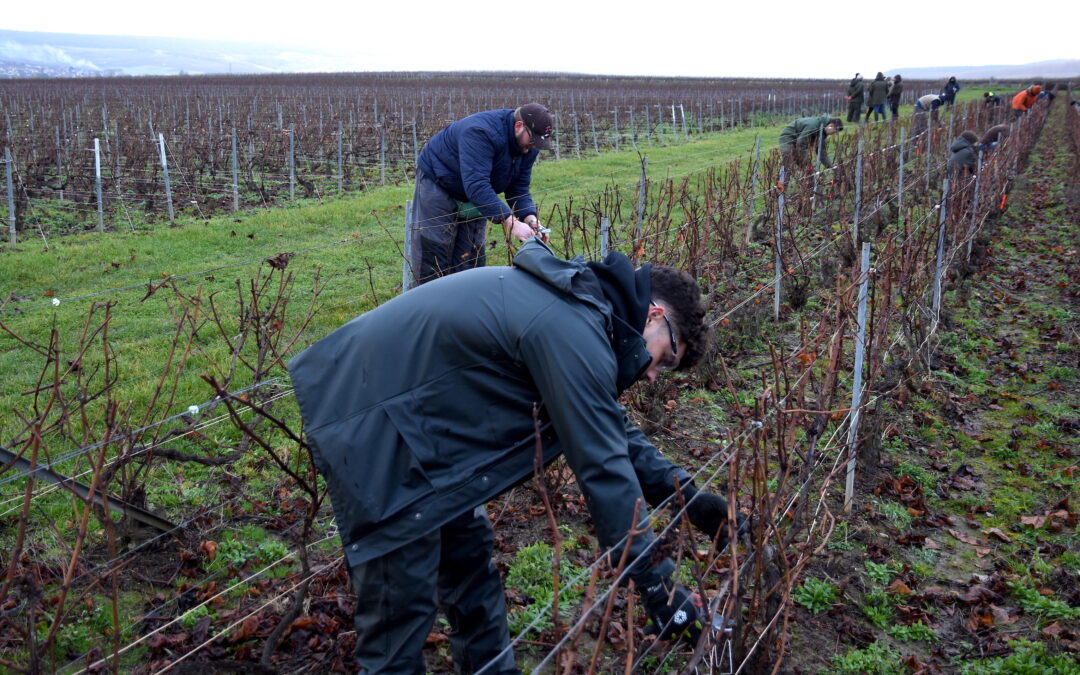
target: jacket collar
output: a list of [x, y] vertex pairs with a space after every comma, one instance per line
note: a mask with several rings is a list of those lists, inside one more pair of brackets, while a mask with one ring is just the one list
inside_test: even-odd
[[586, 262], [580, 254], [569, 260], [560, 259], [536, 237], [522, 244], [513, 261], [514, 266], [529, 273], [553, 287], [598, 310], [605, 318], [605, 326], [617, 363], [616, 387], [619, 394], [640, 378], [651, 363], [652, 357], [647, 350], [643, 332], [651, 296], [650, 265], [635, 270], [627, 257], [620, 253], [611, 253], [602, 263]]

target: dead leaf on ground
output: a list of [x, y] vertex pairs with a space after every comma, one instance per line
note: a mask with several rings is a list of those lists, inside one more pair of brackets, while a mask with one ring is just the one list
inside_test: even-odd
[[976, 489], [976, 483], [972, 479], [965, 476], [955, 476], [949, 480], [948, 487], [954, 488], [959, 490], [968, 491]]
[[169, 634], [155, 633], [148, 642], [149, 647], [154, 654], [169, 649], [174, 649], [181, 646], [188, 640], [189, 636], [187, 633]]
[[914, 592], [901, 580], [896, 578], [886, 589], [887, 592], [898, 595], [910, 595]]
[[982, 603], [1000, 599], [1000, 595], [994, 591], [980, 584], [976, 584], [969, 589], [966, 593], [957, 597], [957, 600], [964, 604], [970, 605]]
[[965, 624], [970, 631], [975, 632], [992, 628], [995, 624], [993, 613], [987, 606], [981, 606], [973, 609], [971, 614]]
[[218, 547], [217, 543], [211, 540], [205, 540], [198, 547], [200, 552], [204, 553], [209, 561], [213, 562], [216, 556], [217, 547]]
[[236, 643], [248, 640], [257, 636], [258, 629], [260, 621], [258, 615], [252, 615], [247, 617], [231, 636], [229, 641]]
[[986, 541], [951, 528], [948, 528], [947, 532], [961, 542], [974, 546], [985, 546]]
[[1017, 610], [1012, 610], [995, 605], [989, 604], [990, 608], [996, 624], [1001, 625], [1008, 625], [1016, 622], [1018, 618]]
[[1003, 542], [1007, 543], [1011, 542], [1011, 538], [1004, 532], [998, 528], [990, 528], [982, 531], [985, 534], [996, 537]]
[[898, 544], [909, 546], [913, 546], [920, 547], [924, 546], [927, 538], [925, 535], [909, 534], [898, 536], [895, 540]]
[[902, 659], [902, 663], [912, 672], [912, 675], [941, 675], [943, 672], [940, 665], [936, 662], [932, 661], [928, 663], [923, 663], [915, 654]]

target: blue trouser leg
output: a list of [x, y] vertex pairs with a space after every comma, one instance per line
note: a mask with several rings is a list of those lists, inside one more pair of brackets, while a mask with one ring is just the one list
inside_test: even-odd
[[452, 249], [450, 266], [446, 274], [450, 274], [477, 267], [483, 267], [486, 263], [486, 245], [487, 221], [483, 217], [475, 219], [457, 222], [456, 231]]
[[414, 192], [412, 221], [412, 241], [410, 255], [414, 278], [418, 285], [439, 277], [486, 264], [486, 241], [487, 221], [483, 218], [463, 221], [458, 219], [458, 203], [432, 179], [418, 170]]

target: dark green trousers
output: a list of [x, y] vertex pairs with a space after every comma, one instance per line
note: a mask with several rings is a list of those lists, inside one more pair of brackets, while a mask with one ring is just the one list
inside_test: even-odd
[[357, 631], [356, 657], [362, 674], [421, 675], [426, 672], [422, 650], [436, 618], [437, 607], [443, 610], [450, 624], [450, 642], [456, 670], [463, 673], [475, 673], [482, 669], [485, 675], [518, 674], [509, 642], [504, 593], [499, 573], [492, 560], [494, 534], [484, 508], [480, 506], [456, 518], [437, 530], [387, 555], [350, 569], [351, 582], [358, 599], [355, 620]]

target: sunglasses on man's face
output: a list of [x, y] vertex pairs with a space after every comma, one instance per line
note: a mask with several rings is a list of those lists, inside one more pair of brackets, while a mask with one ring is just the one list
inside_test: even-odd
[[[672, 325], [665, 312], [662, 316], [668, 329], [671, 348], [671, 358], [665, 360], [657, 366], [658, 370], [663, 371], [668, 371], [672, 370], [678, 366], [679, 359], [677, 354], [678, 350], [678, 344], [674, 330]], [[650, 302], [651, 306], [658, 307], [655, 302]]]

